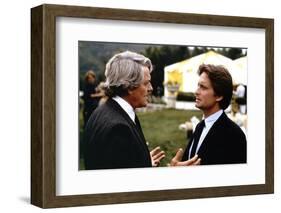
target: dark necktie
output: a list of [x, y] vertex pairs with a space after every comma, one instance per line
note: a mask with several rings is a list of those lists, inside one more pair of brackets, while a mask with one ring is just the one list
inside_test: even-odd
[[140, 129], [141, 128], [139, 119], [138, 118], [136, 114], [135, 115], [135, 123], [138, 129]]
[[191, 158], [195, 155], [198, 143], [202, 132], [205, 125], [205, 123], [203, 119], [196, 127], [194, 134], [194, 135], [193, 139], [194, 138], [191, 152], [190, 157]]
[[138, 118], [136, 114], [135, 115], [135, 122], [137, 129], [137, 130], [144, 141], [145, 141], [145, 140], [142, 130], [139, 119]]

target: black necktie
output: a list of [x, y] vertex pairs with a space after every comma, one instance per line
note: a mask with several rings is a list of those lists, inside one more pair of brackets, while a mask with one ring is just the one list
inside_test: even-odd
[[194, 138], [191, 152], [190, 157], [191, 158], [195, 155], [198, 143], [202, 132], [205, 125], [205, 123], [203, 119], [196, 127], [194, 134], [194, 135], [193, 139]]
[[138, 129], [141, 129], [140, 123], [138, 118], [136, 114], [135, 115], [135, 123]]
[[138, 131], [140, 135], [143, 139], [145, 142], [145, 140], [142, 130], [139, 119], [138, 118], [136, 114], [135, 115], [135, 125], [136, 123], [137, 131]]

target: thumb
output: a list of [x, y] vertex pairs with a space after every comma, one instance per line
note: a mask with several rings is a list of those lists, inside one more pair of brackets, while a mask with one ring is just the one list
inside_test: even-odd
[[183, 156], [183, 150], [181, 147], [177, 152], [175, 156], [175, 159], [179, 161], [181, 161]]

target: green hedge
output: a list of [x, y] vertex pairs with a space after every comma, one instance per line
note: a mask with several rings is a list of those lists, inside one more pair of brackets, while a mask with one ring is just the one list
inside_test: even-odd
[[195, 97], [194, 93], [190, 92], [178, 92], [177, 99], [179, 101], [184, 101], [193, 102], [195, 101]]

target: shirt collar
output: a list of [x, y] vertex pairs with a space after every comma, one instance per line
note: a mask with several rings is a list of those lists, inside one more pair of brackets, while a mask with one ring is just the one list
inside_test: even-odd
[[121, 107], [129, 116], [134, 123], [135, 121], [135, 113], [133, 108], [129, 103], [119, 96], [116, 96], [111, 99], [115, 100]]
[[223, 111], [224, 110], [220, 110], [216, 112], [209, 116], [205, 119], [205, 125], [211, 125], [216, 122], [217, 119], [222, 115]]

